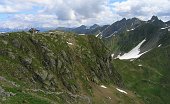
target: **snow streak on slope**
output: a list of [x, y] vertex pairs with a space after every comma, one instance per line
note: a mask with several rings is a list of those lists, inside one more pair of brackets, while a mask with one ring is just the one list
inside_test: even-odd
[[119, 58], [121, 60], [134, 59], [138, 58], [147, 52], [149, 51], [143, 52], [145, 53], [140, 53], [140, 48], [142, 44], [147, 40], [145, 38], [144, 40], [137, 45], [137, 46], [127, 53], [125, 53], [125, 54], [121, 56], [120, 55], [116, 58]]
[[116, 88], [119, 92], [127, 94], [127, 92], [118, 88]]
[[99, 87], [106, 88], [108, 88], [106, 86], [102, 85]]

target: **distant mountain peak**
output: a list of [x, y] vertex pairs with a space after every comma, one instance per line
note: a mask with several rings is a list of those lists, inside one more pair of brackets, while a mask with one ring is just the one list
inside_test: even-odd
[[97, 27], [101, 27], [97, 24], [95, 24], [91, 26], [90, 29], [96, 29]]
[[100, 26], [97, 24], [93, 24], [95, 25], [91, 25], [94, 26]]
[[121, 20], [119, 21], [126, 21], [128, 19], [124, 18]]
[[79, 26], [82, 28], [86, 28], [86, 26], [84, 25]]
[[159, 20], [157, 16], [152, 16], [151, 21], [155, 21]]
[[135, 17], [130, 20], [139, 20], [141, 19]]

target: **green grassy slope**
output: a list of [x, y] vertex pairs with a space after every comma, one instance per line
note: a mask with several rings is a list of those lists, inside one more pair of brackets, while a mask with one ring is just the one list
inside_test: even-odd
[[163, 46], [152, 49], [151, 51], [144, 55], [140, 58], [132, 62], [128, 61], [118, 60], [114, 60], [114, 62], [113, 62], [115, 67], [120, 73], [124, 81], [126, 88], [129, 88], [127, 89], [132, 90], [146, 102], [144, 103], [151, 104], [169, 104], [170, 102], [170, 75], [169, 77], [170, 71], [170, 63], [169, 65], [170, 59], [170, 36], [167, 32], [167, 34], [163, 36], [159, 42], [159, 44], [163, 44], [161, 45]]
[[[0, 102], [3, 104], [44, 104], [81, 104], [96, 103], [100, 102], [108, 104], [118, 103], [122, 104], [126, 104], [126, 102], [130, 102], [132, 104], [139, 104], [143, 102], [130, 91], [126, 90], [130, 93], [126, 95], [119, 92], [115, 89], [116, 86], [120, 87], [124, 86], [122, 79], [120, 75], [111, 63], [110, 51], [107, 49], [102, 41], [94, 36], [78, 36], [72, 33], [68, 33], [60, 32], [56, 31], [51, 33], [41, 33], [32, 35], [25, 32], [21, 32], [9, 33], [9, 35], [4, 36], [0, 36], [0, 94]], [[103, 84], [109, 88], [106, 91], [99, 86]], [[108, 99], [109, 95], [111, 98]]]

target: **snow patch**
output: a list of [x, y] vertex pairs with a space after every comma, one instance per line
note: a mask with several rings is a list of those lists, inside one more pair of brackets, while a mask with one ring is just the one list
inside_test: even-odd
[[161, 44], [159, 45], [157, 46], [160, 47], [163, 45]]
[[86, 35], [84, 34], [78, 34], [81, 35]]
[[144, 65], [140, 64], [138, 66], [140, 67]]
[[98, 37], [101, 33], [101, 32], [97, 34], [96, 37]]
[[66, 44], [73, 45], [73, 43], [66, 42], [68, 43]]
[[162, 30], [167, 28], [161, 28]]
[[168, 27], [160, 28], [163, 30], [169, 28], [169, 25]]
[[112, 59], [114, 56], [114, 54], [111, 54]]
[[135, 30], [135, 28], [134, 28], [130, 30], [126, 30], [129, 31], [127, 32]]
[[116, 33], [118, 33], [118, 31], [115, 31], [114, 33], [109, 36], [105, 37], [105, 38], [109, 38], [113, 36], [115, 36]]
[[118, 88], [116, 88], [119, 92], [127, 94], [127, 92]]
[[108, 88], [106, 86], [102, 85], [99, 87], [106, 88]]
[[118, 55], [117, 58], [119, 58], [121, 60], [134, 59], [138, 58], [144, 54], [148, 52], [148, 51], [141, 53], [140, 52], [140, 48], [142, 44], [147, 40], [145, 38], [144, 40], [137, 45], [137, 46], [127, 53], [126, 53], [123, 55], [122, 56]]
[[131, 31], [135, 30], [135, 28], [133, 29], [131, 29]]

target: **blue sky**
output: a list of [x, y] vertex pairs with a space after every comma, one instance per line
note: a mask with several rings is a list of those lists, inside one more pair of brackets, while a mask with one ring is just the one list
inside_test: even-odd
[[61, 26], [72, 27], [78, 26], [83, 24], [86, 25], [91, 25], [96, 23], [101, 25], [105, 24], [109, 24], [121, 19], [125, 17], [126, 18], [131, 18], [136, 17], [143, 20], [147, 20], [151, 18], [152, 15], [156, 15], [161, 19], [165, 21], [170, 20], [170, 1], [168, 0], [113, 0], [61, 0], [1, 0], [0, 3], [0, 28], [18, 28], [41, 27], [57, 27]]

